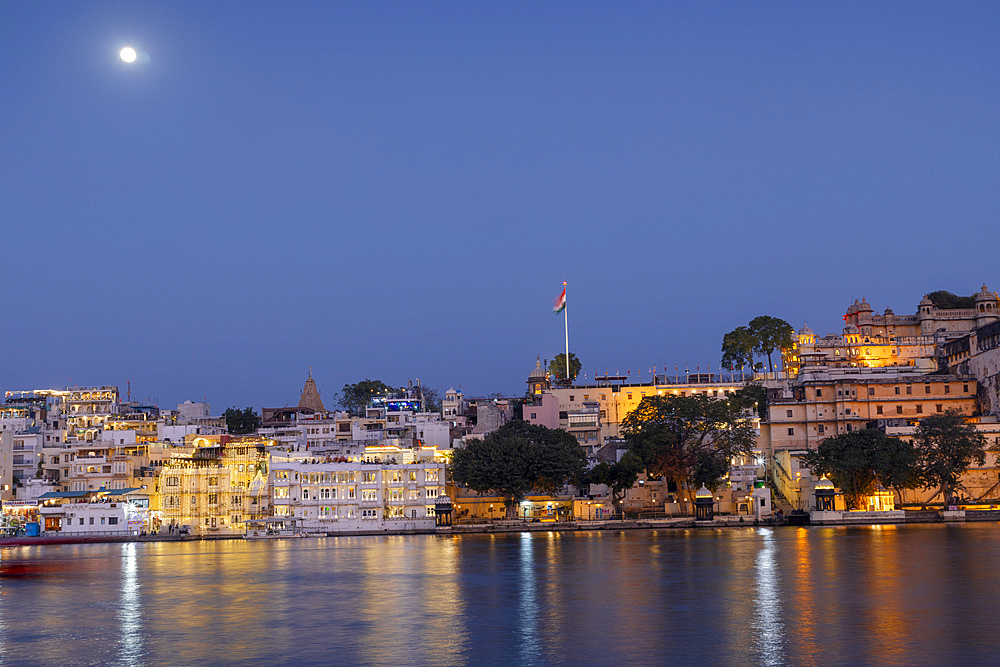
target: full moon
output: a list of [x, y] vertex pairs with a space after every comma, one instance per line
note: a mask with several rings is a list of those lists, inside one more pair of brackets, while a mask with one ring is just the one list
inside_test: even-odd
[[136, 60], [137, 54], [135, 50], [131, 47], [125, 46], [120, 52], [120, 57], [123, 61], [127, 63], [131, 63]]

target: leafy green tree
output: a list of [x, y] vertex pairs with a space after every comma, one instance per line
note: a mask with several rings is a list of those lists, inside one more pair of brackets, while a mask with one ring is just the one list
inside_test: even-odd
[[936, 306], [941, 309], [970, 309], [975, 307], [975, 296], [959, 296], [947, 290], [939, 290], [927, 294], [928, 299]]
[[766, 315], [762, 315], [751, 320], [748, 327], [756, 342], [756, 351], [767, 357], [769, 372], [773, 372], [772, 354], [775, 349], [782, 350], [790, 350], [793, 345], [793, 329], [788, 323], [781, 319]]
[[967, 422], [958, 410], [950, 410], [943, 414], [929, 416], [919, 422], [914, 438], [920, 469], [925, 483], [939, 488], [946, 505], [954, 503], [954, 491], [963, 487], [959, 479], [973, 463], [981, 465], [985, 464], [986, 438]]
[[755, 364], [754, 357], [759, 342], [748, 327], [741, 326], [724, 335], [722, 345], [723, 354], [721, 364], [723, 368], [739, 369], [748, 368], [753, 372], [763, 365], [759, 362]]
[[[559, 353], [549, 364], [548, 371], [560, 382], [566, 382], [566, 369], [567, 369], [565, 353]], [[583, 366], [574, 353], [570, 353], [569, 358], [570, 381], [575, 380]]]
[[550, 429], [515, 419], [482, 439], [469, 439], [465, 448], [454, 450], [451, 471], [454, 480], [481, 494], [488, 493], [503, 496], [507, 518], [516, 518], [517, 505], [532, 488], [551, 494], [569, 480], [580, 477], [585, 461], [583, 451], [572, 435], [560, 429]]
[[662, 476], [674, 482], [680, 490], [694, 482], [695, 473], [702, 480], [723, 460], [727, 466], [734, 457], [751, 454], [756, 442], [755, 431], [746, 416], [742, 397], [734, 396], [718, 399], [698, 394], [690, 396], [663, 395], [648, 396], [622, 421], [622, 432], [628, 443], [629, 451], [637, 456], [650, 476]]
[[771, 316], [763, 315], [752, 319], [748, 325], [739, 327], [724, 335], [722, 346], [723, 357], [721, 363], [724, 368], [748, 367], [752, 370], [759, 370], [764, 364], [754, 361], [758, 355], [768, 357], [768, 372], [773, 372], [772, 354], [776, 349], [782, 351], [791, 349], [794, 344], [792, 327], [786, 321]]
[[903, 488], [915, 488], [921, 482], [915, 449], [912, 444], [899, 438], [888, 436], [878, 429], [865, 429], [845, 433], [824, 439], [817, 449], [800, 456], [800, 461], [815, 474], [827, 476], [830, 481], [844, 493], [846, 503], [849, 509], [864, 509], [866, 497], [872, 495], [880, 485], [887, 488], [895, 488], [898, 494]]
[[640, 458], [630, 452], [626, 452], [619, 461], [613, 464], [603, 462], [594, 467], [586, 478], [590, 484], [603, 484], [609, 487], [612, 493], [612, 501], [617, 512], [622, 512], [621, 501], [626, 491], [634, 486], [644, 467]]
[[353, 384], [345, 384], [338, 397], [338, 403], [343, 409], [356, 416], [363, 416], [366, 409], [373, 397], [388, 394], [396, 390], [379, 380], [366, 379]]
[[248, 407], [242, 410], [231, 407], [224, 412], [224, 417], [226, 421], [227, 429], [230, 434], [252, 434], [258, 430], [260, 422], [259, 417], [252, 408]]
[[734, 397], [744, 408], [752, 411], [762, 420], [768, 419], [768, 404], [767, 389], [763, 385], [751, 382], [748, 382], [740, 389], [734, 392]]

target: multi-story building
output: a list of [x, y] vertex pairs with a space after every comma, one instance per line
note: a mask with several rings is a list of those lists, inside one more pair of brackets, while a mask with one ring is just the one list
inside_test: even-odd
[[160, 517], [164, 525], [187, 528], [193, 535], [227, 535], [244, 534], [247, 520], [259, 519], [268, 515], [270, 506], [267, 480], [269, 440], [256, 436], [220, 436], [192, 436], [185, 447], [175, 448], [164, 461], [157, 477], [156, 490], [159, 494]]
[[428, 529], [434, 526], [434, 504], [445, 488], [445, 465], [431, 461], [422, 461], [406, 464], [331, 462], [316, 458], [290, 456], [274, 453], [271, 460], [270, 479], [272, 492], [271, 499], [274, 518], [293, 519], [298, 528], [307, 533], [333, 534], [396, 530]]
[[805, 326], [797, 332], [795, 349], [790, 351], [786, 360], [787, 369], [793, 373], [804, 367], [819, 365], [831, 367], [867, 367], [914, 366], [928, 372], [936, 369], [944, 344], [1000, 319], [1000, 298], [983, 284], [981, 291], [971, 297], [971, 308], [939, 308], [926, 294], [919, 304], [915, 315], [897, 315], [888, 307], [883, 314], [876, 314], [865, 299], [852, 303], [844, 316], [845, 323], [842, 334], [831, 334], [818, 339], [811, 328]]
[[813, 367], [805, 369], [784, 389], [771, 392], [768, 409], [768, 419], [761, 424], [761, 448], [768, 457], [778, 451], [815, 449], [824, 438], [863, 428], [878, 420], [897, 419], [915, 423], [924, 417], [954, 409], [970, 416], [977, 412], [975, 377], [945, 374], [926, 374], [913, 367], [881, 368], [835, 368]]

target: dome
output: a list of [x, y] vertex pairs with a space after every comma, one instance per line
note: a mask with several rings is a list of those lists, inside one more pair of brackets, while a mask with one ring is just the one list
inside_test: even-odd
[[435, 507], [452, 507], [452, 502], [449, 496], [445, 495], [439, 496], [435, 502]]
[[540, 358], [536, 358], [536, 365], [529, 375], [529, 381], [536, 380], [544, 380], [546, 377], [546, 373], [541, 364]]
[[928, 295], [924, 295], [923, 299], [919, 302], [918, 306], [933, 306], [933, 302], [929, 299]]
[[993, 300], [997, 297], [991, 293], [989, 291], [986, 284], [984, 283], [980, 292], [975, 295], [975, 301], [986, 301]]
[[710, 499], [713, 497], [713, 493], [703, 484], [701, 488], [696, 491], [695, 496], [696, 499]]
[[798, 332], [798, 336], [813, 335], [814, 332], [805, 322]]
[[814, 488], [817, 490], [833, 490], [834, 486], [832, 482], [830, 482], [824, 475], [817, 483]]

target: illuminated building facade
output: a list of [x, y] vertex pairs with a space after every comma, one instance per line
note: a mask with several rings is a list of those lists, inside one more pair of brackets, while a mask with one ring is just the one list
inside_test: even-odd
[[804, 326], [796, 333], [796, 349], [787, 352], [786, 367], [792, 373], [809, 366], [862, 367], [914, 366], [926, 371], [936, 370], [944, 344], [1000, 319], [1000, 298], [983, 284], [981, 291], [972, 296], [973, 308], [939, 308], [926, 295], [919, 303], [915, 315], [897, 315], [888, 307], [882, 314], [875, 313], [865, 298], [849, 306], [844, 316], [845, 325], [841, 334], [817, 337], [811, 328]]
[[428, 461], [409, 463], [387, 463], [331, 462], [316, 458], [285, 457], [276, 453], [272, 455], [270, 475], [273, 515], [277, 518], [294, 518], [298, 528], [307, 533], [328, 534], [429, 529], [434, 527], [434, 504], [445, 488], [445, 464]]
[[246, 520], [263, 518], [269, 514], [269, 494], [267, 482], [268, 460], [267, 448], [272, 442], [258, 436], [222, 436], [194, 436], [182, 451], [173, 451], [157, 475], [156, 489], [160, 497], [160, 517], [164, 526], [187, 527], [192, 535], [234, 535], [245, 533]]

